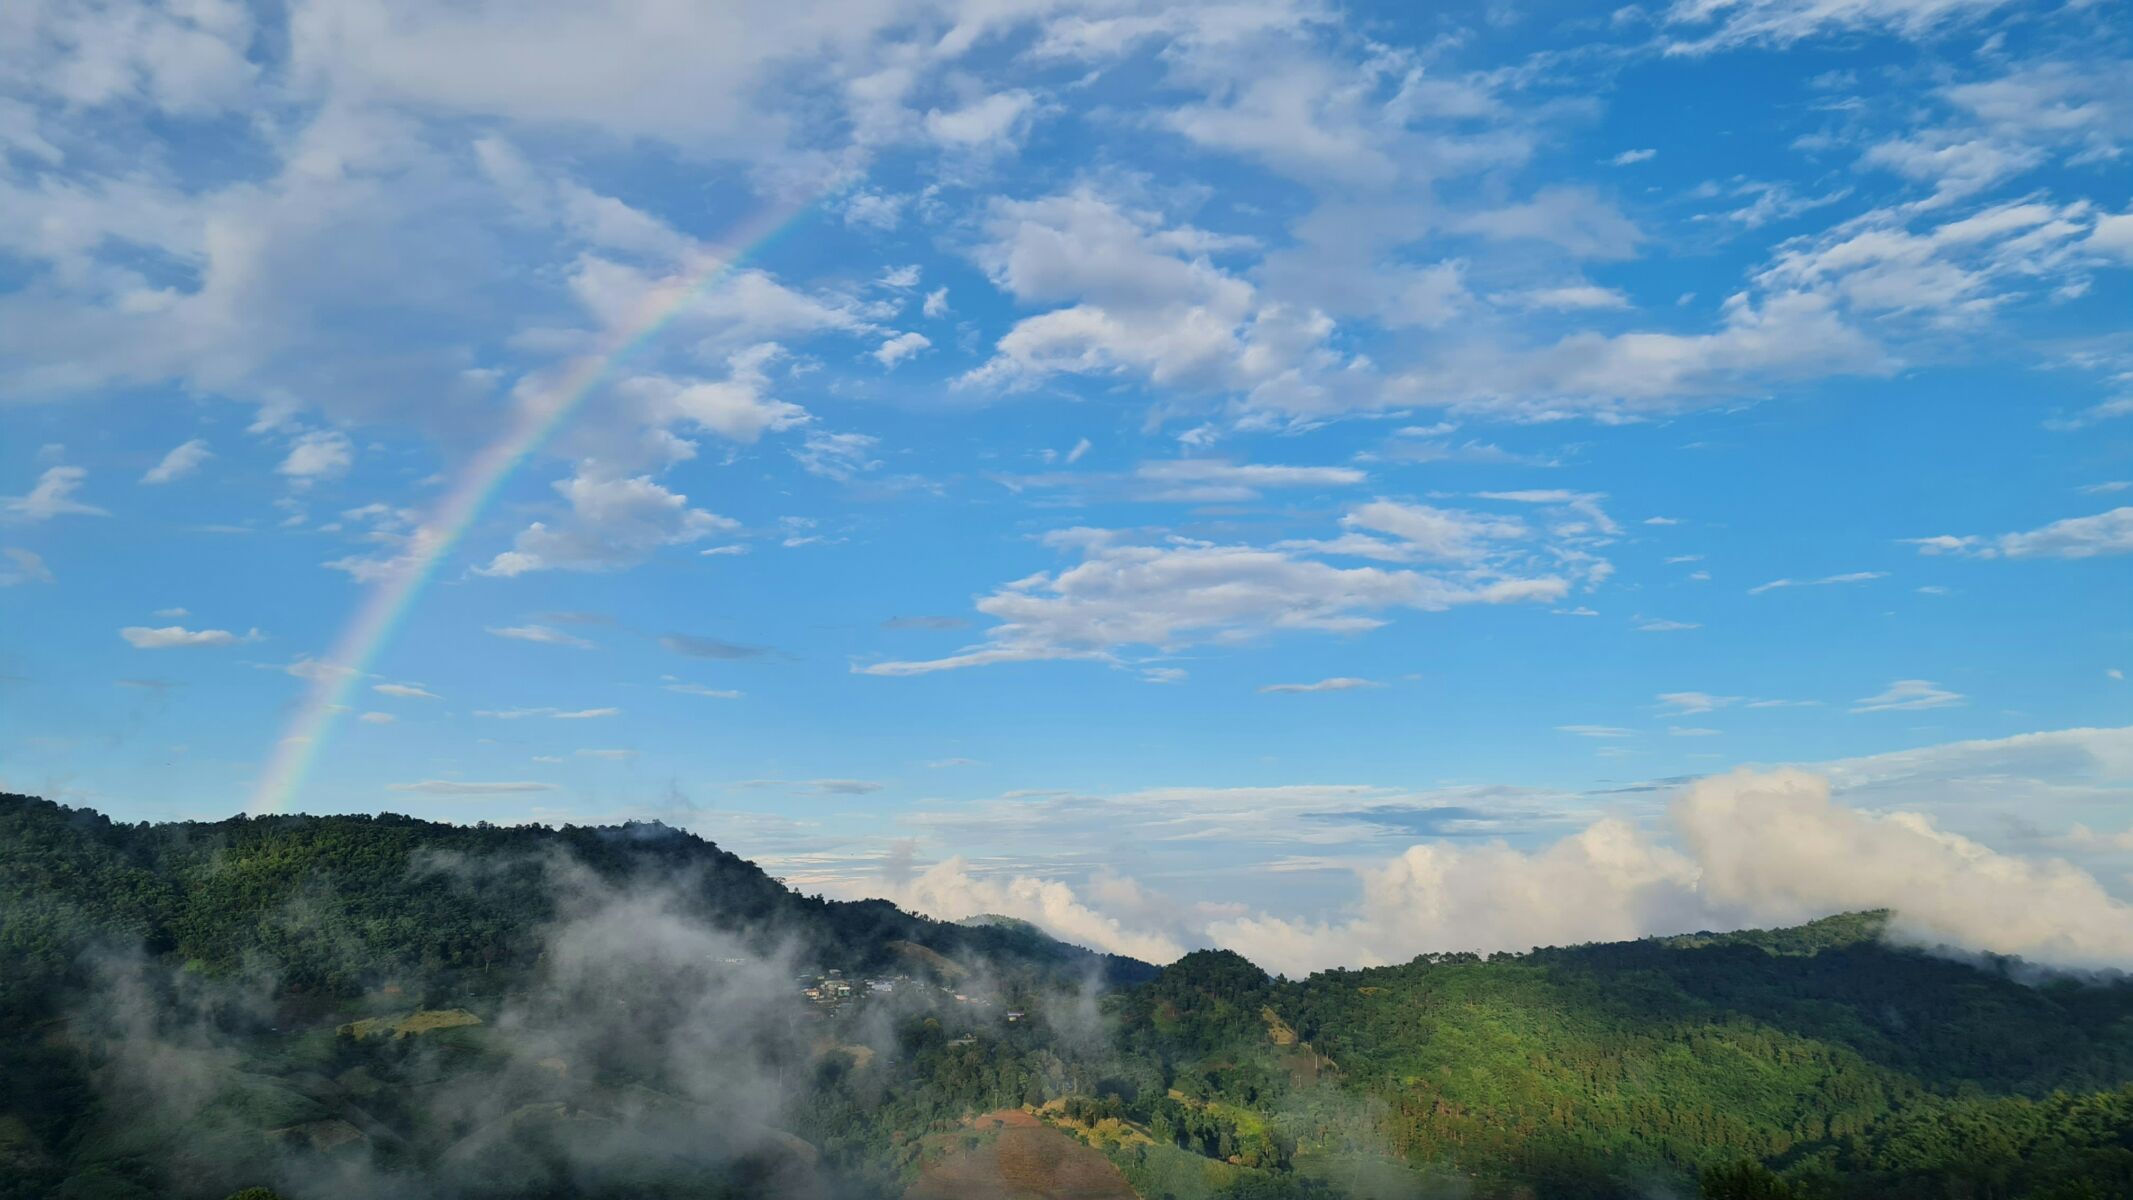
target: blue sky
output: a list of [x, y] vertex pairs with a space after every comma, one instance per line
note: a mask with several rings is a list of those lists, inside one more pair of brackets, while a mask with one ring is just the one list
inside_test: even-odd
[[[292, 807], [510, 821], [667, 820], [697, 830], [810, 890], [891, 898], [948, 917], [1003, 910], [1130, 954], [1230, 944], [1284, 969], [1810, 915], [1946, 889], [2056, 915], [2039, 930], [1913, 901], [1918, 936], [2077, 962], [2133, 963], [2133, 325], [2133, 97], [2122, 8], [1961, 0], [1708, 0], [1642, 7], [1056, 3], [576, 4], [442, 7], [397, 1], [68, 5], [31, 0], [0, 27], [0, 783], [129, 818], [218, 817], [247, 808], [300, 715], [346, 683]], [[555, 407], [574, 372], [599, 381], [458, 534], [439, 515], [482, 454]], [[414, 572], [430, 580], [370, 657], [335, 650], [366, 598]]]

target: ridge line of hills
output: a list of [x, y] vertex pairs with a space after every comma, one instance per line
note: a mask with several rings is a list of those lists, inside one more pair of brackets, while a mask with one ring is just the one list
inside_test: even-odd
[[1013, 918], [934, 922], [886, 903], [804, 897], [711, 842], [654, 822], [601, 827], [451, 825], [398, 816], [286, 816], [136, 825], [12, 793], [0, 796], [0, 1098], [0, 1197], [219, 1197], [261, 1183], [287, 1197], [1022, 1196], [1278, 1200], [1652, 1196], [2077, 1200], [2133, 1194], [2133, 986], [2117, 978], [2043, 977], [2010, 959], [1944, 957], [1885, 943], [1886, 913], [1845, 914], [1787, 929], [1691, 934], [1499, 954], [1427, 953], [1404, 964], [1275, 978], [1232, 951], [1197, 950], [1162, 968], [1065, 944]]

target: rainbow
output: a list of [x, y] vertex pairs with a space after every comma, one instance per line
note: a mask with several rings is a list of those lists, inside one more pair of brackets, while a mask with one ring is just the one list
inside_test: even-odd
[[727, 232], [722, 250], [706, 254], [701, 265], [683, 273], [674, 284], [653, 290], [633, 319], [616, 324], [599, 350], [577, 358], [540, 394], [517, 402], [510, 429], [467, 461], [447, 492], [421, 520], [389, 575], [372, 585], [324, 658], [303, 661], [299, 673], [310, 680], [310, 689], [275, 743], [246, 812], [255, 815], [285, 811], [300, 793], [338, 717], [351, 709], [350, 698], [413, 609], [447, 557], [515, 473], [532, 457], [607, 380], [614, 369], [650, 344], [693, 301], [719, 287], [820, 203], [820, 197], [765, 210]]

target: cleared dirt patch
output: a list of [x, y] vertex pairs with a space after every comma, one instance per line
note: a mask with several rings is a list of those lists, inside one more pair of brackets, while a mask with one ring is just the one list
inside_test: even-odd
[[336, 1032], [360, 1039], [376, 1036], [407, 1037], [433, 1031], [482, 1024], [480, 1017], [463, 1009], [419, 1010], [404, 1016], [390, 1016], [364, 1019], [339, 1026]]
[[928, 1157], [919, 1178], [906, 1193], [906, 1200], [1138, 1200], [1137, 1195], [1112, 1162], [1058, 1130], [1047, 1127], [1031, 1114], [1018, 1110], [1000, 1110], [976, 1119], [978, 1145], [965, 1144], [971, 1134], [946, 1134], [942, 1154]]

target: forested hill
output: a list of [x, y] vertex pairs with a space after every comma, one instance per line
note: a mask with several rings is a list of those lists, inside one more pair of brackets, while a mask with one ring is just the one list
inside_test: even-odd
[[1173, 1123], [1236, 1138], [1248, 1155], [1299, 1161], [1281, 1140], [1206, 1125], [1203, 1115], [1247, 1109], [1295, 1113], [1297, 1145], [1329, 1137], [1352, 1109], [1322, 1107], [1329, 1077], [1345, 1100], [1366, 1102], [1378, 1145], [1405, 1161], [1455, 1166], [1487, 1194], [1558, 1196], [1666, 1195], [1702, 1174], [1705, 1196], [1722, 1199], [2133, 1197], [2133, 988], [2120, 978], [2051, 977], [2012, 960], [1952, 958], [1886, 942], [1887, 913], [1855, 913], [1801, 926], [1538, 950], [1527, 954], [1428, 953], [1406, 964], [1277, 980], [1229, 951], [1195, 951], [1122, 1000], [1121, 1044], [1172, 1063]]
[[1060, 943], [1025, 925], [945, 923], [914, 916], [883, 901], [836, 901], [795, 893], [754, 865], [697, 836], [654, 822], [602, 827], [455, 825], [396, 815], [234, 817], [220, 821], [130, 825], [30, 796], [0, 793], [0, 956], [17, 969], [0, 975], [0, 1003], [12, 1004], [74, 969], [82, 946], [133, 943], [215, 973], [267, 963], [288, 991], [338, 997], [402, 977], [477, 977], [529, 966], [565, 892], [628, 892], [655, 887], [673, 908], [760, 944], [793, 943], [802, 958], [855, 973], [894, 967], [917, 947], [945, 957], [1128, 981], [1152, 974], [1149, 965]]
[[1161, 969], [1064, 945], [1019, 920], [936, 923], [885, 905], [806, 898], [710, 843], [655, 823], [602, 828], [452, 826], [402, 817], [276, 817], [130, 826], [28, 797], [0, 796], [0, 1200], [214, 1200], [262, 1184], [288, 1199], [774, 1197], [814, 1200], [1065, 1195], [1148, 1200], [1531, 1200], [1704, 1197], [1713, 1200], [2094, 1200], [2133, 1196], [2133, 987], [2118, 979], [2052, 977], [2006, 959], [1961, 959], [1889, 943], [1884, 913], [1846, 914], [1790, 929], [1682, 936], [1491, 955], [1432, 953], [1398, 965], [1279, 979], [1230, 951], [1197, 951]]

